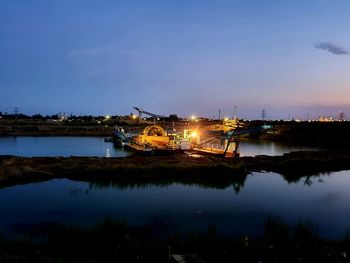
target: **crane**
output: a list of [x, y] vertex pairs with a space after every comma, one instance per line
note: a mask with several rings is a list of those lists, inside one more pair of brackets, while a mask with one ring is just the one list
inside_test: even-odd
[[135, 106], [133, 107], [137, 112], [138, 110], [138, 115], [139, 123], [141, 122], [141, 118], [142, 114], [145, 114], [150, 116], [153, 117], [154, 125], [155, 123], [155, 119], [157, 118], [161, 118], [163, 119], [168, 117], [165, 116], [156, 114], [146, 111], [145, 111], [141, 108]]

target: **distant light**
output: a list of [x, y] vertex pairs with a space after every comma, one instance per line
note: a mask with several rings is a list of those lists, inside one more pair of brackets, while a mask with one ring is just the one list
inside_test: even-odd
[[224, 121], [228, 121], [228, 119], [230, 118], [226, 117], [225, 116]]
[[195, 114], [194, 116], [193, 114], [191, 117], [191, 120], [195, 120], [196, 118]]
[[132, 119], [136, 119], [138, 117], [136, 115], [132, 115]]
[[107, 116], [106, 114], [105, 119], [110, 119], [111, 118], [108, 114]]
[[161, 118], [157, 118], [158, 122], [160, 119]]

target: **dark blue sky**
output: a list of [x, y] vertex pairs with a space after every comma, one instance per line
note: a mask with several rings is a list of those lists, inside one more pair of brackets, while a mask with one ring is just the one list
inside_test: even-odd
[[21, 112], [51, 114], [59, 112], [78, 114], [126, 114], [131, 112], [134, 105], [161, 114], [177, 113], [182, 116], [194, 114], [212, 117], [221, 109], [223, 115], [231, 115], [236, 104], [239, 116], [245, 118], [259, 118], [262, 109], [266, 109], [269, 118], [286, 118], [289, 113], [295, 118], [305, 118], [308, 112], [311, 117], [326, 114], [336, 115], [339, 110], [343, 110], [350, 115], [350, 36], [350, 1], [255, 0], [228, 1], [214, 0], [154, 0], [126, 1], [16, 0], [0, 0], [0, 111], [12, 112], [16, 105]]

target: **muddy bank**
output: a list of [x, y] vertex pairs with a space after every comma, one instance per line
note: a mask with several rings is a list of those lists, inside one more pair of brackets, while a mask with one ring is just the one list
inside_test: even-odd
[[32, 158], [8, 156], [0, 156], [0, 187], [4, 187], [19, 184], [48, 180], [55, 178], [66, 178], [76, 180], [104, 182], [111, 181], [130, 183], [148, 182], [155, 183], [164, 181], [171, 182], [179, 182], [193, 184], [224, 186], [233, 183], [244, 181], [247, 174], [256, 171], [269, 171], [281, 174], [289, 181], [295, 181], [306, 175], [312, 175], [324, 172], [338, 171], [350, 169], [350, 151], [301, 151], [277, 156], [267, 156], [245, 157], [234, 159], [226, 159], [210, 156], [199, 158], [190, 157], [184, 154], [176, 154], [169, 156], [133, 156], [122, 158], [73, 157], [36, 157]]

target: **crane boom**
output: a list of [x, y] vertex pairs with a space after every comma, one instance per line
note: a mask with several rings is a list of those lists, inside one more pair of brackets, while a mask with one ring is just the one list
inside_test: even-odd
[[166, 118], [168, 117], [156, 114], [146, 111], [145, 111], [142, 109], [138, 107], [134, 106], [133, 108], [137, 111], [139, 112], [139, 116], [141, 116], [141, 114], [145, 114], [155, 118]]

